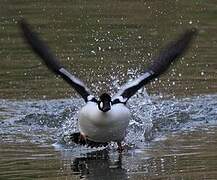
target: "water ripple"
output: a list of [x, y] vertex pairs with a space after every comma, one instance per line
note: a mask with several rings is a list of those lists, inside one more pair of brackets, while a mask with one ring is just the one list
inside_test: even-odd
[[[128, 105], [132, 113], [132, 117], [127, 132], [126, 143], [133, 146], [139, 147], [149, 141], [160, 137], [168, 132], [176, 132], [182, 130], [190, 130], [198, 126], [216, 125], [217, 121], [217, 95], [210, 95], [176, 99], [162, 99], [159, 97], [149, 97], [144, 89], [143, 91], [139, 93], [130, 100]], [[29, 101], [20, 101], [0, 100], [0, 113], [1, 125], [0, 134], [4, 134], [5, 139], [11, 135], [18, 135], [26, 136], [32, 141], [37, 143], [48, 142], [71, 145], [69, 140], [63, 138], [70, 134], [78, 130], [77, 123], [78, 110], [83, 104], [82, 100], [77, 98], [70, 99], [51, 100]]]

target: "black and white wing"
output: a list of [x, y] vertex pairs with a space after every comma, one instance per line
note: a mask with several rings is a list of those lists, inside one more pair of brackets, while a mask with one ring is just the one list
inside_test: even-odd
[[178, 38], [178, 40], [172, 42], [167, 45], [165, 49], [161, 51], [157, 58], [154, 58], [153, 62], [147, 69], [142, 76], [139, 77], [131, 82], [126, 84], [121, 88], [117, 94], [115, 94], [112, 100], [113, 104], [118, 103], [126, 103], [128, 99], [132, 96], [141, 88], [152, 80], [164, 73], [175, 60], [183, 54], [188, 47], [191, 41], [196, 34], [197, 33], [196, 29], [190, 29], [192, 30], [188, 30]]
[[48, 47], [43, 40], [40, 39], [36, 32], [33, 32], [30, 27], [29, 24], [23, 20], [20, 22], [20, 26], [23, 33], [23, 35], [28, 44], [30, 45], [33, 50], [43, 61], [48, 68], [49, 69], [57, 75], [59, 75], [76, 90], [85, 101], [86, 102], [92, 98], [93, 98], [88, 90], [82, 82], [66, 70], [60, 63], [57, 58], [53, 55]]

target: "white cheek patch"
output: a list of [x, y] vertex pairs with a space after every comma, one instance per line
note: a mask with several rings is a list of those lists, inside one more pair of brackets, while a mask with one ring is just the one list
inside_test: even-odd
[[100, 107], [102, 110], [103, 106], [103, 102], [100, 102]]

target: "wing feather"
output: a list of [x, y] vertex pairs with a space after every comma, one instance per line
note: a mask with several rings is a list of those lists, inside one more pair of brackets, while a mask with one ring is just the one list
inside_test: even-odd
[[175, 62], [187, 49], [189, 47], [190, 43], [197, 32], [196, 29], [190, 29], [192, 30], [188, 30], [184, 33], [175, 41], [171, 42], [167, 45], [165, 49], [162, 50], [156, 58], [154, 58], [153, 63], [145, 70], [144, 74], [131, 82], [124, 85], [117, 94], [114, 95], [113, 99], [113, 103], [118, 103], [123, 102], [121, 103], [126, 103], [128, 99], [136, 93], [139, 89], [164, 73], [170, 67], [171, 63]]
[[70, 73], [61, 65], [59, 61], [53, 54], [49, 48], [44, 41], [40, 39], [37, 33], [32, 31], [29, 24], [22, 20], [20, 23], [21, 31], [22, 29], [23, 36], [26, 41], [30, 46], [35, 53], [42, 59], [44, 64], [54, 73], [57, 75], [59, 75], [69, 84], [76, 90], [85, 101], [86, 102], [89, 100], [88, 95], [90, 98], [90, 93], [86, 86], [77, 78]]

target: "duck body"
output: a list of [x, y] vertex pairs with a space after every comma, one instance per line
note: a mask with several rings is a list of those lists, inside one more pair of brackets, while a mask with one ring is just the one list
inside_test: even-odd
[[86, 104], [79, 111], [79, 132], [72, 134], [72, 141], [78, 144], [85, 145], [90, 145], [91, 147], [103, 145], [107, 145], [109, 142], [113, 141], [117, 142], [119, 150], [122, 151], [121, 141], [124, 139], [130, 118], [130, 114], [129, 110], [126, 106], [127, 101], [142, 87], [164, 74], [170, 66], [172, 64], [185, 52], [193, 38], [197, 33], [196, 29], [190, 29], [185, 31], [178, 39], [167, 44], [164, 49], [161, 50], [158, 56], [153, 57], [153, 61], [139, 77], [121, 87], [119, 91], [112, 97], [106, 93], [102, 94], [99, 98], [95, 98], [85, 84], [63, 67], [56, 56], [52, 53], [50, 49], [43, 40], [39, 38], [38, 34], [32, 30], [29, 24], [24, 20], [20, 22], [20, 27], [23, 33], [24, 38], [31, 48], [41, 59], [44, 64], [55, 74], [62, 78], [82, 97]]
[[118, 142], [122, 141], [124, 138], [126, 133], [126, 129], [129, 123], [130, 117], [130, 112], [129, 110], [124, 104], [120, 103], [112, 105], [110, 110], [106, 112], [99, 110], [97, 103], [93, 102], [88, 102], [79, 112], [79, 130], [81, 134], [85, 136], [90, 140], [96, 142], [109, 142], [113, 141]]

